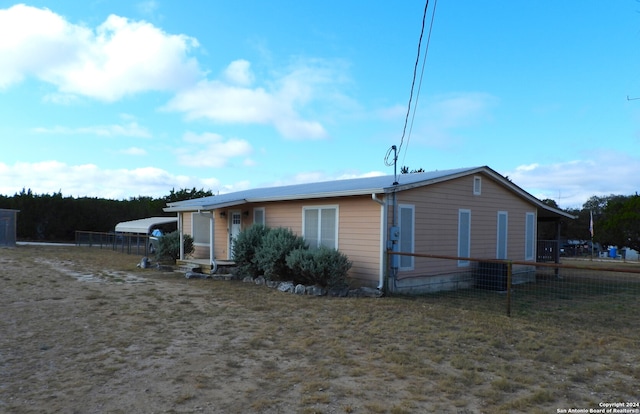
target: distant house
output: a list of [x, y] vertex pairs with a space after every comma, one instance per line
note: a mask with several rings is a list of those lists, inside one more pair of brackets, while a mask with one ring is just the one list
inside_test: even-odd
[[[166, 204], [164, 211], [177, 213], [179, 231], [193, 236], [196, 249], [193, 257], [214, 260], [231, 260], [233, 256], [233, 240], [241, 230], [255, 223], [273, 227], [285, 227], [304, 237], [311, 248], [323, 245], [339, 249], [354, 263], [349, 275], [354, 284], [382, 288], [392, 265], [397, 269], [394, 286], [397, 290], [419, 291], [420, 278], [433, 278], [433, 271], [412, 256], [398, 256], [389, 264], [387, 250], [459, 257], [536, 261], [536, 230], [538, 221], [573, 217], [558, 209], [548, 206], [490, 168], [478, 167], [398, 175], [396, 183], [393, 175], [254, 189]], [[438, 273], [451, 278], [471, 271], [471, 261], [450, 260], [438, 266]]]

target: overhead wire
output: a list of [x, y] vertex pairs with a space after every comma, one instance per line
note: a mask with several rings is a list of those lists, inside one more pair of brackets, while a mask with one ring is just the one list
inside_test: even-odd
[[[407, 130], [407, 127], [411, 113], [415, 84], [419, 65], [426, 20], [429, 4], [429, 0], [426, 0], [423, 15], [421, 29], [418, 44], [416, 60], [414, 66], [409, 98], [402, 135], [400, 141], [396, 154], [400, 153], [403, 145]], [[416, 104], [414, 107], [413, 114], [409, 131], [409, 136], [407, 136], [407, 148], [412, 129], [420, 90], [424, 73], [424, 69], [426, 64], [426, 58], [428, 51], [435, 14], [435, 10], [437, 5], [437, 0], [435, 0], [431, 18], [430, 27], [427, 40], [418, 89], [416, 93]], [[397, 154], [394, 158], [392, 163], [389, 162], [389, 157], [393, 148], [390, 148], [385, 156], [385, 163], [387, 166], [391, 166], [395, 164], [397, 160]], [[405, 149], [405, 157], [407, 152]]]
[[417, 110], [420, 93], [426, 65], [431, 36], [433, 28], [435, 16], [437, 5], [437, 0], [434, 0], [434, 6], [433, 6], [429, 30], [427, 38], [420, 76], [418, 87], [416, 94], [415, 104], [413, 107], [413, 112], [410, 125], [409, 130], [407, 137], [407, 141], [403, 158], [402, 164], [404, 165], [404, 161], [408, 152], [408, 149], [413, 127], [414, 122]]

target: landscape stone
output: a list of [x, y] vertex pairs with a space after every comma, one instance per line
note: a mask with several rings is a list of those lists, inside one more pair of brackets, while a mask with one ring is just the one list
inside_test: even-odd
[[278, 286], [278, 290], [282, 292], [287, 292], [292, 293], [294, 289], [294, 285], [293, 282], [286, 281], [288, 282], [281, 282]]
[[313, 285], [306, 287], [306, 293], [307, 295], [316, 296], [323, 296], [327, 295], [327, 290], [324, 288], [319, 286]]

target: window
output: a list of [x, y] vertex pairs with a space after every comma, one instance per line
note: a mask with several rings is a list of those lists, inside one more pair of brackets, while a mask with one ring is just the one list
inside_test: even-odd
[[497, 240], [496, 255], [496, 259], [507, 259], [507, 246], [508, 224], [508, 212], [504, 211], [499, 211], [497, 217]]
[[320, 207], [303, 207], [303, 235], [310, 248], [317, 248], [322, 245], [328, 247], [338, 249], [338, 243], [337, 237], [338, 233], [338, 206], [324, 206]]
[[193, 227], [192, 235], [194, 240], [194, 244], [201, 244], [210, 245], [210, 234], [211, 218], [211, 214], [206, 214], [194, 212], [192, 215], [192, 229]]
[[265, 225], [265, 209], [263, 208], [254, 208], [253, 213], [253, 223], [256, 224], [261, 225]]
[[[470, 257], [471, 231], [471, 211], [466, 209], [459, 209], [458, 228], [458, 257]], [[470, 262], [467, 260], [458, 260], [458, 266], [463, 267], [469, 266]]]
[[[413, 253], [415, 252], [414, 245], [415, 224], [414, 217], [414, 213], [415, 207], [412, 205], [399, 205], [399, 226], [400, 230], [399, 245], [399, 252]], [[412, 270], [414, 267], [414, 256], [399, 256], [399, 270]]]
[[525, 260], [535, 260], [536, 230], [536, 216], [534, 212], [526, 213], [525, 228]]
[[474, 176], [473, 183], [473, 194], [476, 195], [481, 195], [481, 182], [482, 184], [481, 177], [479, 176]]

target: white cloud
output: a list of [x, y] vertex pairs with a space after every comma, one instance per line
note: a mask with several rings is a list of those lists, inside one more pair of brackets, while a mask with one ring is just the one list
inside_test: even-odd
[[514, 183], [533, 195], [541, 199], [554, 199], [561, 208], [580, 208], [592, 196], [605, 196], [613, 194], [624, 195], [630, 195], [635, 194], [640, 186], [640, 160], [624, 153], [612, 151], [599, 151], [586, 160], [575, 160], [553, 164], [540, 164], [522, 165], [511, 171], [500, 172], [512, 179]]
[[133, 169], [103, 169], [94, 164], [70, 165], [56, 161], [45, 161], [43, 162], [29, 163], [19, 162], [12, 165], [0, 163], [0, 194], [11, 195], [18, 193], [23, 189], [31, 189], [34, 194], [51, 194], [60, 191], [66, 196], [84, 196], [117, 199], [127, 199], [131, 197], [140, 196], [162, 197], [169, 194], [171, 188], [200, 188], [209, 189], [219, 187], [219, 182], [214, 178], [203, 179], [181, 175], [176, 175], [155, 167], [145, 167]]
[[[226, 139], [217, 134], [211, 133], [196, 134], [188, 131], [183, 137], [184, 144], [177, 150], [178, 160], [181, 164], [196, 167], [209, 167], [220, 168], [226, 166], [232, 158], [249, 156], [254, 150], [248, 141], [236, 138]], [[244, 164], [250, 161], [245, 158]]]
[[108, 125], [101, 125], [85, 127], [78, 127], [74, 128], [62, 126], [57, 126], [49, 128], [43, 127], [34, 128], [33, 131], [39, 133], [73, 135], [81, 134], [90, 135], [95, 135], [105, 137], [125, 136], [130, 137], [147, 138], [151, 137], [151, 133], [146, 128], [139, 125], [135, 122], [130, 122], [123, 125], [116, 124]]
[[131, 21], [113, 14], [94, 30], [83, 26], [73, 24], [47, 9], [41, 9], [24, 5], [18, 5], [0, 11], [0, 88], [6, 88], [21, 81], [28, 76], [32, 76], [56, 86], [61, 94], [81, 95], [105, 101], [115, 101], [127, 95], [150, 90], [172, 91], [194, 83], [201, 78], [202, 74], [195, 59], [188, 57], [189, 50], [199, 47], [197, 40], [188, 36], [168, 34], [149, 23], [142, 21]]
[[250, 62], [242, 59], [231, 62], [225, 70], [224, 74], [226, 79], [231, 83], [243, 86], [248, 86], [252, 84], [254, 80], [254, 76], [250, 69]]
[[363, 173], [352, 172], [352, 171], [335, 174], [329, 174], [324, 171], [308, 171], [295, 174], [285, 179], [261, 185], [266, 187], [273, 186], [281, 186], [319, 182], [348, 179], [372, 177], [385, 175], [386, 174], [378, 171], [371, 171]]
[[203, 80], [192, 88], [181, 91], [165, 106], [164, 110], [184, 112], [189, 120], [204, 118], [221, 123], [239, 123], [273, 125], [282, 136], [293, 139], [322, 139], [328, 135], [324, 127], [319, 121], [305, 120], [301, 113], [316, 103], [329, 101], [340, 94], [327, 87], [336, 81], [331, 75], [333, 69], [320, 65], [313, 66], [316, 62], [298, 64], [291, 67], [282, 75], [262, 86], [248, 87], [254, 83], [254, 76], [251, 72], [249, 61], [233, 61], [225, 71], [225, 80]]
[[[471, 92], [453, 93], [437, 96], [427, 102], [419, 103], [416, 119], [411, 138], [413, 142], [420, 142], [437, 148], [450, 148], [459, 146], [462, 139], [458, 134], [456, 130], [492, 121], [491, 111], [498, 103], [498, 98], [486, 93]], [[406, 114], [406, 106], [404, 112], [399, 111], [395, 108], [391, 108], [395, 114], [400, 114], [404, 118]], [[413, 107], [409, 120], [410, 123], [413, 115]]]

